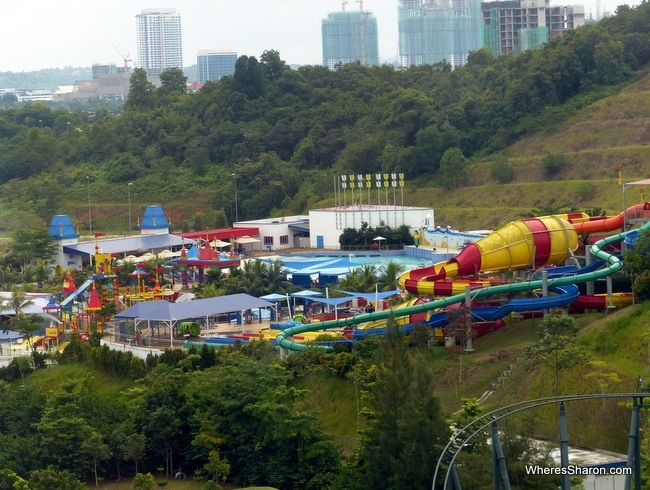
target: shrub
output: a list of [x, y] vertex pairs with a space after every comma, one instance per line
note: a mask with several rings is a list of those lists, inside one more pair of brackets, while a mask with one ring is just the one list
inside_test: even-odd
[[559, 154], [549, 153], [543, 157], [542, 162], [543, 170], [545, 175], [549, 176], [553, 176], [559, 173], [567, 164], [567, 160], [564, 154]]
[[636, 296], [640, 301], [644, 301], [650, 299], [650, 271], [647, 270], [642, 273], [636, 277], [633, 286], [633, 290]]
[[588, 200], [592, 199], [596, 196], [597, 190], [595, 185], [591, 182], [584, 182], [579, 184], [577, 188], [575, 193], [578, 198], [582, 200]]
[[491, 172], [491, 178], [502, 184], [510, 183], [514, 178], [514, 168], [504, 159], [500, 159], [492, 165]]
[[131, 488], [138, 490], [153, 490], [155, 487], [155, 479], [151, 473], [138, 473], [134, 478], [132, 482]]

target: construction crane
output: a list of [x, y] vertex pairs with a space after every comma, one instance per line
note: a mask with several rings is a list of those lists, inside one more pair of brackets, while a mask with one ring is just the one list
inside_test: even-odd
[[125, 56], [127, 57], [123, 57], [124, 67], [125, 73], [129, 71], [129, 68], [128, 63], [133, 61], [130, 57], [130, 53], [129, 53]]
[[124, 65], [124, 71], [127, 72], [129, 71], [129, 62], [133, 62], [133, 61], [130, 57], [130, 53], [128, 53], [125, 57], [122, 53], [122, 52], [115, 43], [110, 35], [101, 28], [100, 29], [104, 34], [111, 44], [116, 52], [118, 53], [122, 60]]
[[133, 61], [130, 57], [130, 53], [129, 53], [125, 56], [123, 55], [116, 45], [112, 42], [111, 43], [118, 54], [119, 54], [123, 61], [124, 65], [124, 71], [126, 74], [129, 70], [129, 68], [128, 63]]

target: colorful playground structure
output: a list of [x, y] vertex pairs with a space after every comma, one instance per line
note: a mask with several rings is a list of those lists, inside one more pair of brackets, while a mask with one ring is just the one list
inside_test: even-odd
[[[275, 340], [281, 347], [290, 350], [304, 350], [308, 345], [296, 341], [295, 336], [310, 332], [354, 326], [355, 338], [374, 333], [379, 334], [386, 330], [381, 328], [361, 329], [359, 325], [373, 323], [380, 326], [390, 315], [407, 328], [423, 317], [425, 323], [433, 328], [447, 323], [447, 308], [463, 303], [470, 307], [473, 320], [488, 325], [479, 334], [498, 328], [511, 313], [539, 312], [560, 307], [569, 307], [575, 310], [616, 308], [632, 303], [632, 294], [615, 294], [610, 291], [605, 295], [589, 296], [580, 295], [576, 285], [609, 278], [622, 268], [622, 263], [612, 247], [625, 240], [627, 234], [650, 230], [650, 203], [646, 202], [630, 207], [620, 214], [609, 217], [591, 217], [582, 213], [548, 216], [515, 221], [465, 246], [457, 256], [429, 267], [412, 270], [402, 275], [399, 280], [400, 287], [418, 296], [425, 295], [434, 298], [383, 311], [378, 311], [347, 318], [292, 326], [278, 332]], [[585, 250], [587, 261], [586, 266], [569, 265], [565, 263], [575, 260], [574, 252], [578, 251], [581, 235], [612, 232], [620, 229], [624, 232], [603, 237]], [[632, 231], [627, 228], [639, 224], [640, 228]]]
[[[326, 334], [335, 340], [349, 341], [384, 332], [389, 316], [408, 333], [414, 324], [425, 324], [435, 329], [437, 340], [444, 340], [442, 329], [449, 321], [449, 311], [463, 303], [470, 309], [479, 336], [494, 330], [515, 318], [535, 315], [554, 308], [567, 308], [569, 312], [620, 308], [634, 302], [632, 293], [580, 294], [576, 285], [609, 278], [622, 267], [616, 246], [621, 242], [632, 248], [637, 234], [650, 226], [650, 203], [635, 204], [619, 215], [590, 217], [582, 212], [533, 218], [513, 222], [489, 234], [459, 234], [457, 244], [461, 250], [456, 256], [428, 267], [423, 267], [404, 273], [399, 280], [399, 287], [415, 296], [390, 310], [359, 312], [345, 316], [312, 315], [309, 323], [292, 323], [250, 333], [234, 334], [229, 342], [248, 341], [263, 338], [291, 350], [306, 349], [306, 342], [317, 342], [320, 335]], [[67, 332], [91, 333], [104, 330], [103, 307], [111, 301], [121, 308], [140, 302], [164, 299], [174, 301], [177, 292], [161, 285], [165, 268], [157, 266], [152, 274], [140, 263], [130, 275], [131, 285], [118, 285], [117, 274], [120, 270], [111, 254], [103, 254], [96, 245], [94, 257], [94, 274], [78, 288], [71, 273], [66, 274], [62, 289], [64, 298], [59, 305], [53, 304], [51, 309], [60, 310], [60, 322], [45, 331], [49, 342]], [[240, 260], [223, 256], [210, 248], [206, 239], [205, 249], [195, 257], [187, 258], [184, 247], [176, 266], [184, 279], [188, 267], [198, 267], [200, 275], [205, 267], [234, 267]], [[585, 241], [586, 264], [580, 265], [574, 255], [581, 246], [581, 240]], [[199, 336], [198, 325], [186, 324], [181, 334], [193, 337]], [[418, 234], [431, 246], [426, 228]], [[595, 235], [599, 239], [590, 246], [586, 246]], [[622, 233], [606, 235], [622, 228]]]

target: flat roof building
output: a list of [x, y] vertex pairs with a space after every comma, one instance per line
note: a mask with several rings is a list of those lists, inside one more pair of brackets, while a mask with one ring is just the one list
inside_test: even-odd
[[209, 81], [218, 81], [224, 76], [233, 75], [235, 71], [235, 66], [237, 59], [237, 53], [230, 50], [199, 50], [197, 56], [197, 80], [202, 85]]
[[181, 21], [181, 15], [174, 9], [143, 9], [140, 14], [136, 15], [138, 59], [140, 67], [144, 68], [149, 76], [159, 76], [166, 68], [183, 68]]
[[353, 62], [358, 62], [365, 66], [374, 66], [379, 65], [377, 20], [371, 12], [361, 11], [343, 12], [329, 13], [327, 18], [322, 20], [322, 46], [323, 58], [322, 65], [332, 70], [340, 65]]

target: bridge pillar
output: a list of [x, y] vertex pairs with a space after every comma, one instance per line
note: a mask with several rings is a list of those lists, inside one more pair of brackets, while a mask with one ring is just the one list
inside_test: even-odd
[[[568, 468], [569, 464], [568, 445], [568, 435], [566, 415], [566, 411], [563, 400], [562, 402], [561, 400], [559, 410], [560, 441], [560, 458], [561, 468]], [[570, 475], [565, 473], [561, 477], [561, 490], [571, 490]]]
[[448, 490], [462, 490], [461, 486], [455, 467], [455, 465], [452, 465], [449, 469], [449, 479]]
[[634, 396], [631, 418], [626, 468], [633, 468], [633, 474], [627, 474], [625, 477], [625, 481], [624, 490], [631, 490], [632, 476], [634, 476], [634, 488], [637, 490], [642, 490], [641, 474], [640, 441], [639, 410], [639, 399]]
[[493, 460], [493, 490], [501, 490], [501, 483], [503, 483], [504, 490], [511, 490], [505, 459], [500, 442], [497, 422], [493, 420], [491, 428], [492, 462]]

